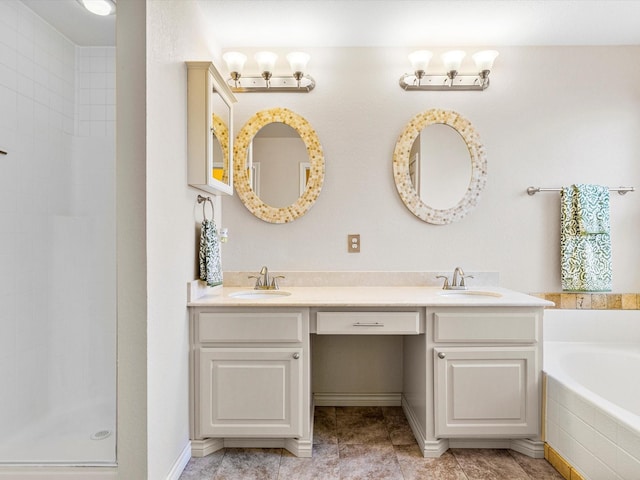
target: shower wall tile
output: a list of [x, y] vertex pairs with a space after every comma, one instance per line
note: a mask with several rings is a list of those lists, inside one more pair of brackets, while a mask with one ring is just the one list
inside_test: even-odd
[[[49, 339], [54, 329], [50, 306], [51, 296], [44, 287], [59, 279], [52, 270], [52, 251], [56, 248], [49, 241], [47, 223], [52, 214], [70, 214], [73, 184], [71, 136], [75, 133], [76, 47], [18, 0], [0, 0], [0, 137], [8, 154], [0, 163], [0, 295], [0, 411], [0, 423], [3, 435], [24, 428], [46, 412], [50, 398], [44, 386], [48, 381], [47, 369], [42, 367], [51, 363]], [[38, 295], [32, 295], [36, 287], [42, 292]], [[67, 339], [73, 341], [75, 337], [68, 335]]]
[[12, 30], [17, 26], [18, 12], [16, 2], [6, 2], [2, 1], [4, 2], [0, 2], [0, 23], [3, 28], [11, 28]]
[[78, 135], [82, 137], [109, 137], [114, 133], [115, 111], [115, 48], [109, 47], [79, 47], [77, 51], [78, 73]]

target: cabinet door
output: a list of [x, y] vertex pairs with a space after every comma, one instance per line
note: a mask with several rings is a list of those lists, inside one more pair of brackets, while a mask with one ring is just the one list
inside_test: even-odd
[[538, 376], [535, 347], [450, 347], [452, 348], [434, 348], [435, 436], [439, 438], [458, 437], [473, 437], [478, 438], [499, 436], [504, 438], [533, 436], [539, 433], [539, 413]]
[[188, 114], [187, 119], [188, 165], [187, 178], [189, 185], [214, 194], [223, 193], [231, 195], [233, 191], [232, 165], [233, 157], [233, 105], [236, 99], [222, 76], [211, 62], [203, 61], [187, 62], [187, 90]]
[[200, 431], [203, 436], [248, 437], [296, 437], [302, 435], [302, 381], [303, 367], [302, 348], [204, 348], [199, 352], [200, 385], [199, 400], [200, 422]]

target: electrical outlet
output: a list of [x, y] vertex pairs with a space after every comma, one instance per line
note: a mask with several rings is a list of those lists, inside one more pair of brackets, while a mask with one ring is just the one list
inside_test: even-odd
[[348, 252], [351, 253], [359, 253], [360, 251], [360, 234], [349, 234], [348, 237]]

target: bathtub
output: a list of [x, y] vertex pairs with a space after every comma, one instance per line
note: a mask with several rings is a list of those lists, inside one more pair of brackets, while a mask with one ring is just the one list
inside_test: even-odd
[[640, 311], [550, 310], [545, 312], [544, 367], [547, 379], [545, 429], [545, 441], [588, 480], [640, 480]]

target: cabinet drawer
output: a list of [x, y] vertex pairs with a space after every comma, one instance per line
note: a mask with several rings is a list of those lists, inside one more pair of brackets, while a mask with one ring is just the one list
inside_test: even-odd
[[299, 343], [303, 341], [303, 312], [294, 311], [292, 312], [201, 312], [198, 316], [198, 341], [204, 343], [222, 342], [251, 343], [263, 343], [267, 342], [282, 343]]
[[511, 311], [494, 311], [482, 312], [460, 311], [453, 310], [449, 311], [437, 311], [433, 313], [434, 327], [434, 342], [497, 343], [534, 343], [538, 341], [538, 330], [539, 314], [533, 311], [525, 312]]
[[369, 335], [404, 335], [419, 334], [420, 320], [419, 312], [317, 312], [316, 334], [351, 334], [356, 335], [360, 334]]

